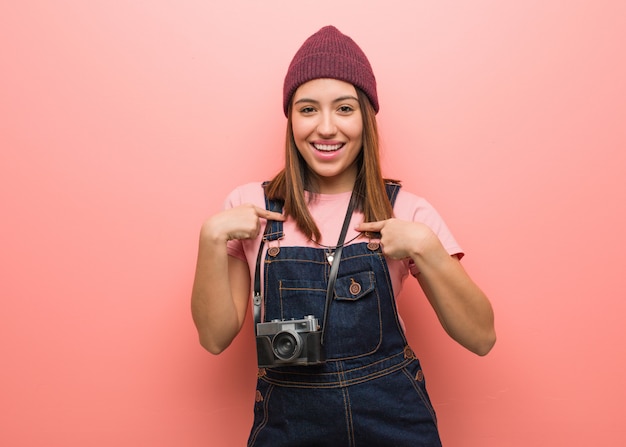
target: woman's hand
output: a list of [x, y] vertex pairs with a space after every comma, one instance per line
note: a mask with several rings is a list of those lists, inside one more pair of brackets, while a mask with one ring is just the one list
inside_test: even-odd
[[213, 242], [224, 243], [230, 240], [253, 239], [257, 237], [261, 228], [261, 219], [271, 220], [284, 221], [285, 217], [279, 213], [270, 211], [251, 204], [244, 204], [233, 208], [225, 210], [209, 218], [203, 225], [201, 235], [203, 239]]
[[439, 242], [438, 238], [427, 225], [416, 222], [411, 222], [392, 218], [384, 221], [361, 223], [355, 230], [363, 232], [376, 232], [381, 234], [380, 241], [383, 253], [388, 257], [395, 260], [410, 258], [436, 247]]

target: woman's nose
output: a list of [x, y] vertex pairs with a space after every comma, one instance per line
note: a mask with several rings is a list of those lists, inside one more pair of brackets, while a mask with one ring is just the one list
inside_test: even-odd
[[333, 119], [332, 114], [324, 113], [320, 115], [320, 120], [318, 124], [317, 131], [320, 136], [332, 136], [337, 132], [337, 128]]

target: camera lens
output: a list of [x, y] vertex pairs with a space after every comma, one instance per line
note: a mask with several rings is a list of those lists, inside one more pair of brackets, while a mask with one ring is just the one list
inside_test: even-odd
[[285, 361], [293, 360], [299, 356], [302, 350], [302, 339], [296, 332], [288, 331], [284, 331], [276, 334], [272, 341], [272, 346], [274, 353], [278, 359]]

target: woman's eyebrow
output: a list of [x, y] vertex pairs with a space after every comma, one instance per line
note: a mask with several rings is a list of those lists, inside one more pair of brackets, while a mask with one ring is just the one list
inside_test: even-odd
[[[352, 95], [347, 95], [336, 98], [333, 102], [334, 103], [335, 103], [347, 100], [353, 100], [358, 101], [358, 98]], [[294, 102], [294, 104], [303, 103], [308, 103], [319, 104], [319, 101], [309, 98], [300, 98]]]

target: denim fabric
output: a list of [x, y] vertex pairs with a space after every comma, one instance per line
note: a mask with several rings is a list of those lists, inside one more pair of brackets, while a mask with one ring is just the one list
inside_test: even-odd
[[434, 412], [426, 393], [419, 362], [415, 360], [377, 379], [361, 381], [351, 385], [332, 387], [293, 387], [260, 379], [258, 383], [257, 402], [255, 408], [254, 424], [249, 441], [249, 446], [334, 446], [412, 446], [441, 446], [436, 426]]
[[[335, 297], [330, 305], [324, 344], [327, 361], [321, 365], [276, 367], [259, 369], [253, 425], [248, 442], [248, 447], [315, 446], [441, 446], [435, 413], [426, 391], [424, 376], [419, 363], [407, 342], [400, 324], [386, 262], [378, 244], [364, 242], [344, 246], [335, 289]], [[266, 255], [264, 262], [264, 320], [300, 318], [313, 314], [322, 323], [330, 265], [326, 259], [324, 249], [304, 247], [281, 247], [275, 256]], [[279, 238], [283, 227], [277, 225], [271, 229]]]

